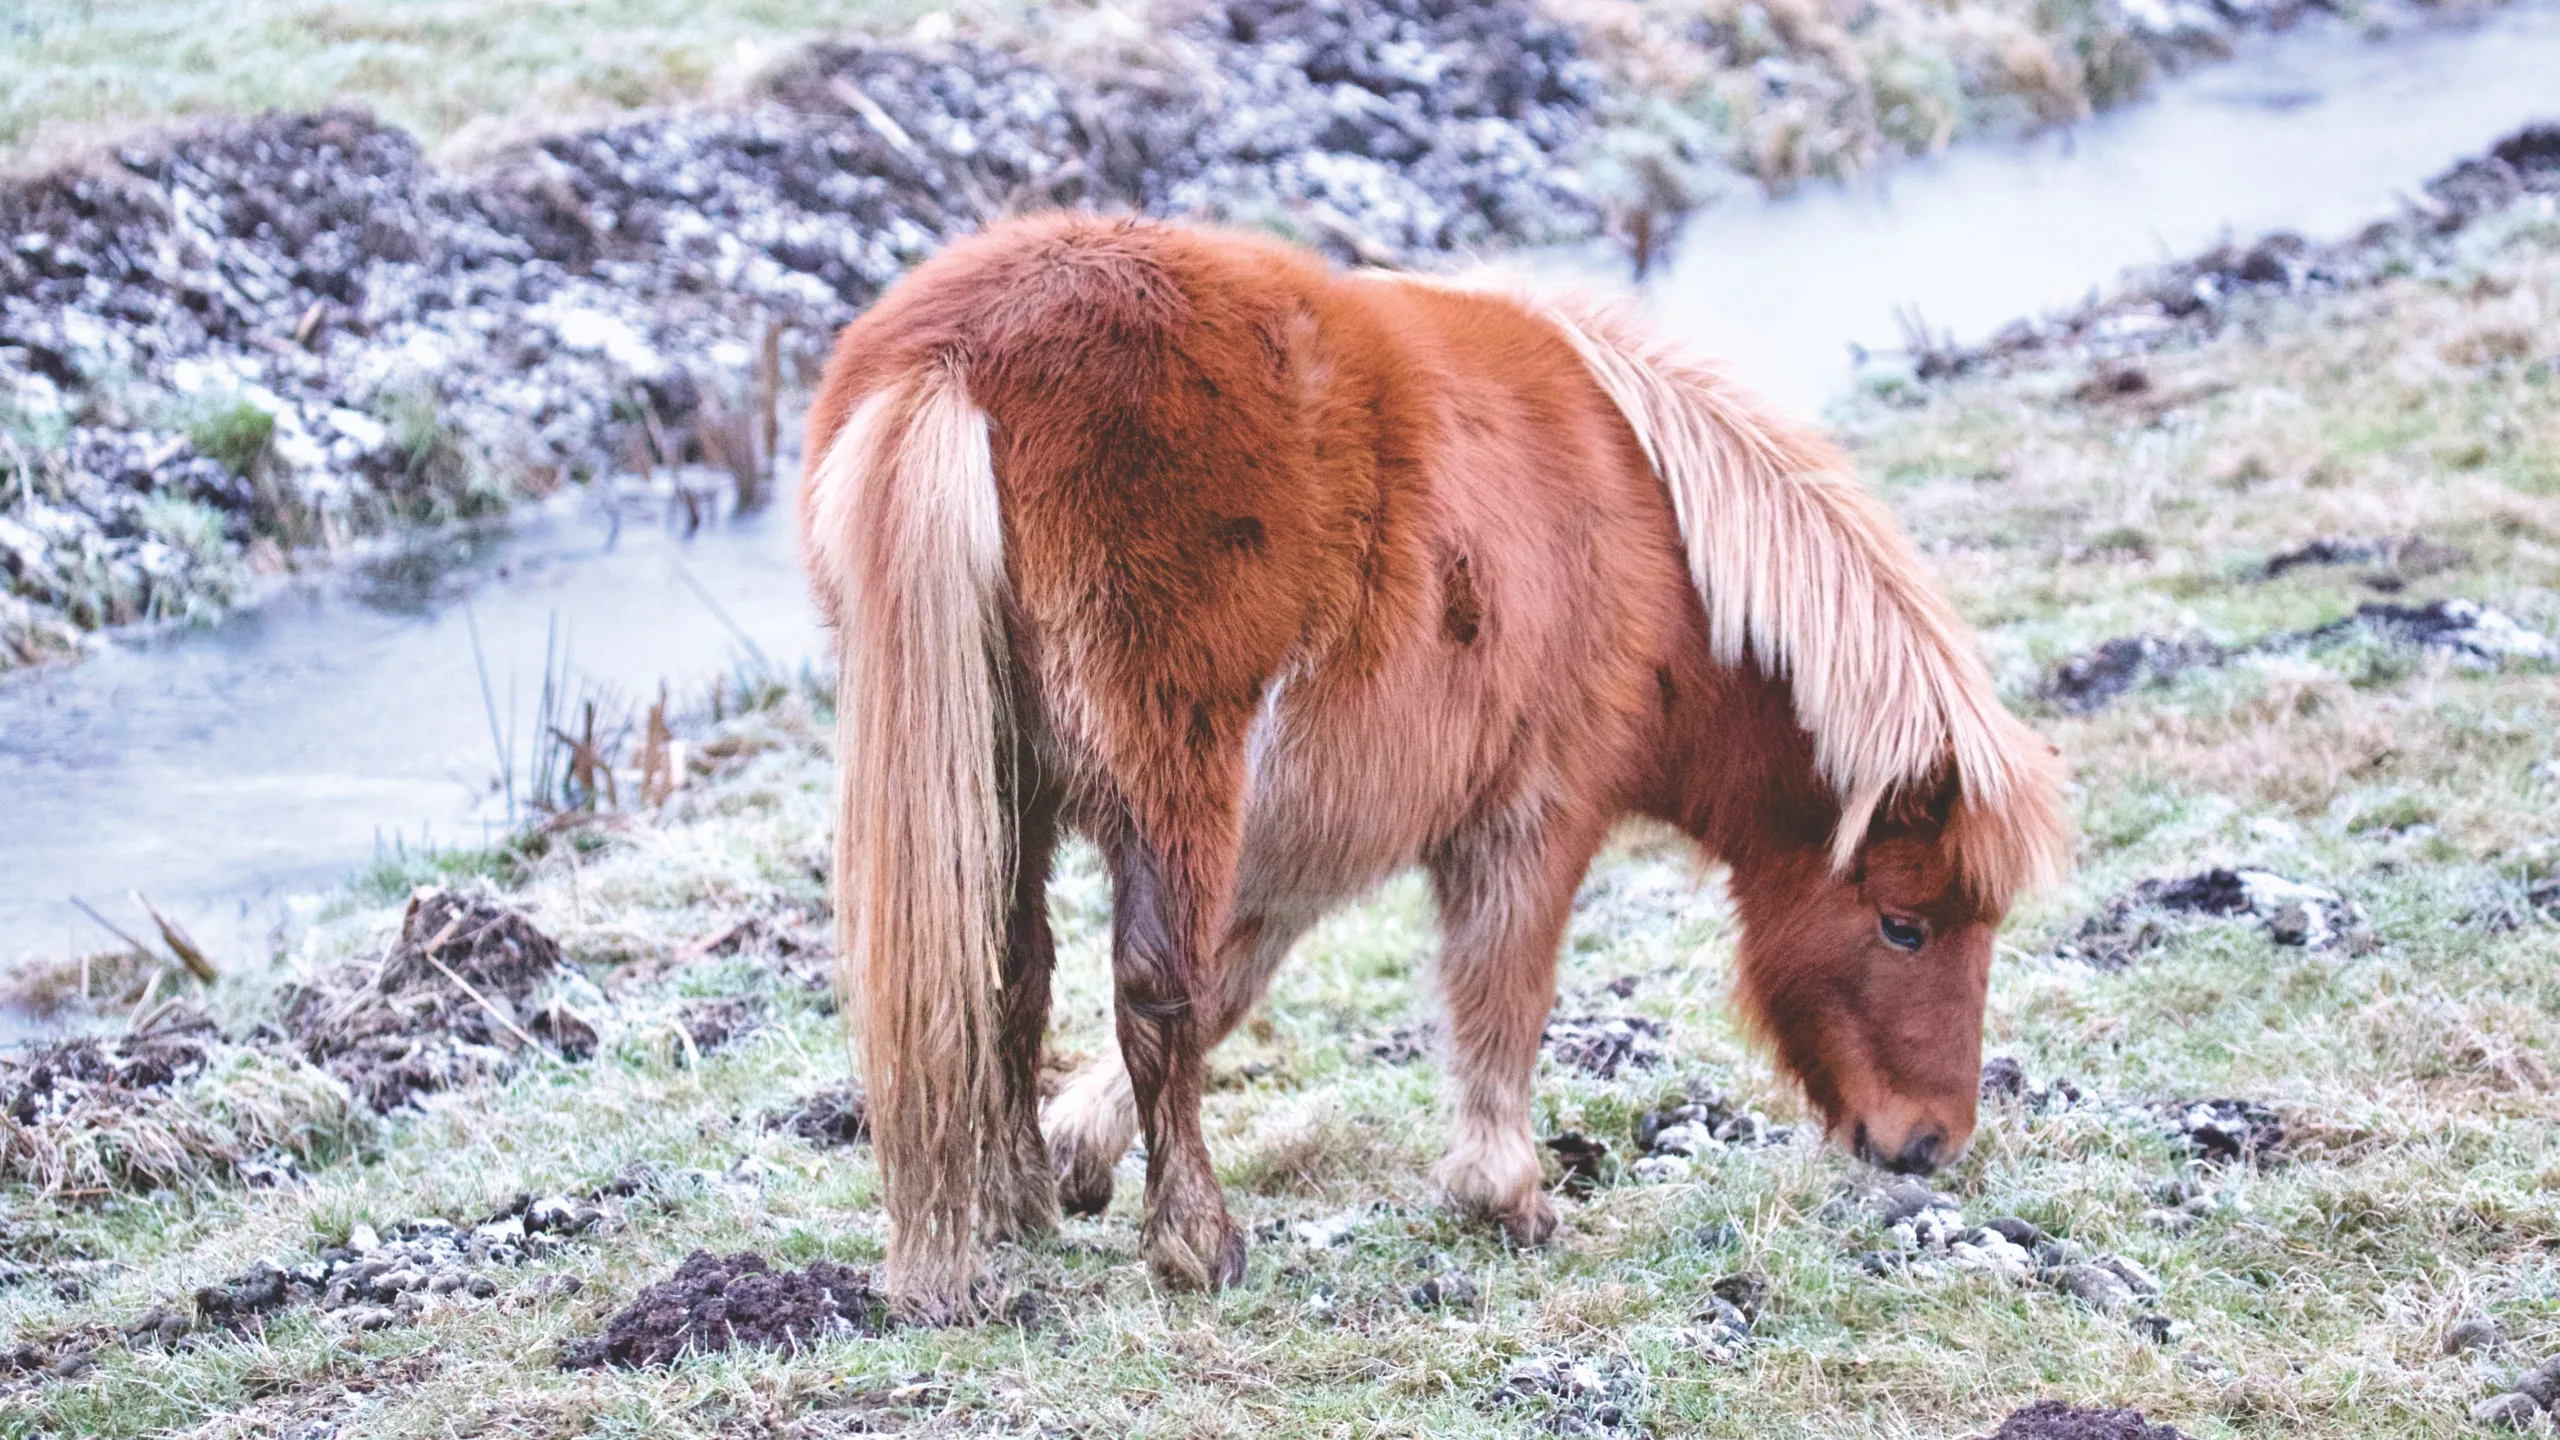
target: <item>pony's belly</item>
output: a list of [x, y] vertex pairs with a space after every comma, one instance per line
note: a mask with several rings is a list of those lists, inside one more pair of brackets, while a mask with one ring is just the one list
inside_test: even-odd
[[1416, 860], [1467, 791], [1471, 757], [1447, 742], [1448, 729], [1399, 715], [1375, 691], [1354, 703], [1325, 706], [1275, 686], [1254, 726], [1236, 899], [1238, 914], [1293, 913], [1316, 915], [1356, 899]]

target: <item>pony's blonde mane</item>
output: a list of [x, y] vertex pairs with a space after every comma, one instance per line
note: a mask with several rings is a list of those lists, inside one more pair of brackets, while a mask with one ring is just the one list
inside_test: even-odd
[[1958, 793], [1949, 833], [1967, 882], [1979, 893], [2000, 899], [2058, 876], [2068, 857], [2053, 751], [2004, 709], [1960, 619], [1921, 567], [1917, 553], [1883, 505], [1858, 484], [1844, 455], [1810, 429], [1787, 421], [1712, 362], [1688, 356], [1596, 304], [1525, 300], [1557, 326], [1622, 413], [1671, 497], [1718, 663], [1739, 665], [1747, 655], [1788, 682], [1797, 719], [1813, 739], [1816, 768], [1839, 797], [1841, 813], [1830, 847], [1835, 869], [1850, 866], [1880, 806], [1952, 776]]

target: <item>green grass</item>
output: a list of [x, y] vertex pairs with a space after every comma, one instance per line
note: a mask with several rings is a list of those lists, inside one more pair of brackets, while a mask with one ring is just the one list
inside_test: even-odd
[[0, 157], [45, 158], [93, 143], [99, 135], [184, 117], [360, 103], [433, 143], [475, 122], [501, 130], [521, 121], [553, 125], [574, 116], [718, 97], [746, 83], [770, 58], [810, 40], [852, 33], [897, 33], [934, 7], [925, 0], [746, 0], [714, 6], [661, 0], [250, 0], [211, 6], [186, 0], [15, 0], [0, 10]]
[[[841, 1038], [822, 996], [770, 963], [718, 958], [622, 989], [600, 1057], [441, 1101], [292, 1189], [199, 1188], [67, 1203], [0, 1188], [0, 1218], [19, 1264], [83, 1255], [120, 1262], [82, 1299], [0, 1287], [0, 1332], [33, 1335], [122, 1320], [259, 1260], [335, 1244], [354, 1221], [478, 1213], [516, 1190], [580, 1187], [639, 1160], [694, 1177], [522, 1274], [496, 1302], [361, 1336], [294, 1312], [260, 1338], [105, 1352], [83, 1377], [0, 1381], [0, 1433], [251, 1434], [325, 1421], [347, 1435], [728, 1435], [910, 1428], [929, 1433], [1215, 1436], [1540, 1435], [1544, 1421], [1494, 1394], [1522, 1356], [1559, 1352], [1641, 1368], [1636, 1420], [1656, 1435], [1967, 1437], [2037, 1397], [2137, 1406], [2193, 1437], [2449, 1437], [2473, 1403], [2560, 1341], [2560, 1112], [2547, 1059], [2560, 1039], [2559, 931], [2476, 923], [2560, 863], [2560, 686], [2547, 668], [2482, 672], [2354, 641], [2235, 662], [2079, 718], [2036, 717], [2071, 759], [2081, 836], [2077, 876], [2013, 917], [1987, 1015], [1990, 1049], [2091, 1096], [2056, 1112], [1989, 1104], [1974, 1151], [1941, 1182], [1976, 1220], [2012, 1213], [2158, 1272], [2178, 1334], [2165, 1344], [2045, 1288], [1959, 1272], [1869, 1276], [1851, 1258], [1883, 1237], [1842, 1200], [1864, 1172], [1805, 1143], [1714, 1155], [1684, 1184], [1618, 1183], [1566, 1200], [1557, 1244], [1521, 1254], [1446, 1213], [1428, 1190], [1447, 1101], [1437, 1063], [1378, 1064], [1370, 1045], [1429, 1016], [1430, 904], [1409, 878], [1321, 926], [1282, 972], [1269, 1009], [1214, 1058], [1206, 1125], [1235, 1213], [1257, 1240], [1246, 1282], [1215, 1298], [1159, 1295], [1139, 1262], [1130, 1171], [1110, 1214], [994, 1259], [1004, 1285], [1040, 1296], [1041, 1319], [697, 1360], [663, 1373], [560, 1373], [556, 1356], [696, 1247], [875, 1264], [883, 1236], [869, 1151], [817, 1151], [758, 1119], [844, 1074]], [[2534, 459], [2560, 447], [2560, 234], [2530, 225], [2477, 236], [2470, 274], [2266, 308], [2224, 338], [2149, 356], [2150, 395], [2083, 405], [2072, 368], [1929, 390], [1917, 407], [1854, 406], [1837, 420], [1967, 610], [2020, 704], [2054, 659], [2135, 629], [2245, 640], [2342, 616], [2371, 595], [2355, 565], [2256, 579], [2266, 556], [2319, 535], [2422, 535], [2468, 554], [2397, 598], [2464, 595], [2560, 630], [2560, 505]], [[495, 875], [596, 975], [660, 964], [750, 912], [822, 928], [829, 724], [800, 688], [725, 696], [701, 777], [666, 808], [571, 844], [385, 864], [301, 944], [296, 966], [365, 952], [408, 883]], [[1562, 961], [1563, 1009], [1666, 1018], [1670, 1062], [1609, 1081], [1543, 1074], [1538, 1130], [1582, 1129], [1627, 1152], [1633, 1118], [1693, 1078], [1791, 1121], [1802, 1108], [1722, 1007], [1734, 928], [1714, 881], [1654, 835], [1626, 835], [1595, 869]], [[2338, 889], [2366, 912], [2372, 945], [2289, 951], [2246, 923], [2192, 923], [2116, 974], [2036, 958], [2130, 884], [2219, 864], [2261, 865]], [[1062, 965], [1055, 1048], [1089, 1054], [1106, 1043], [1108, 889], [1089, 850], [1074, 849], [1052, 894]], [[2162, 1133], [2154, 1102], [2226, 1094], [2277, 1105], [2296, 1143], [2261, 1168], [2199, 1168]], [[673, 995], [766, 993], [776, 1026], [697, 1065], [657, 1037]], [[1699, 1342], [1697, 1315], [1715, 1279], [1748, 1268], [1769, 1278], [1768, 1308], [1738, 1363]], [[2469, 1312], [2495, 1317], [2509, 1344], [2488, 1357], [2441, 1354], [2443, 1328]], [[1404, 1292], [1450, 1269], [1479, 1287], [1473, 1307], [1415, 1310]], [[2191, 1229], [2146, 1219], [2174, 1183], [2208, 1197]], [[1290, 1225], [1360, 1212], [1343, 1244], [1304, 1244]]]

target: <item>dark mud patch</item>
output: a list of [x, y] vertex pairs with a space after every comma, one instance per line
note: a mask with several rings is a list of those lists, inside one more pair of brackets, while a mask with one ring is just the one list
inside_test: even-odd
[[2224, 1164], [2261, 1164], [2277, 1157], [2289, 1140], [2284, 1119], [2271, 1107], [2256, 1101], [2228, 1097], [2164, 1102], [2158, 1107], [2172, 1134], [2201, 1160]]
[[[281, 1018], [284, 1031], [311, 1062], [339, 1078], [368, 1106], [386, 1113], [427, 1094], [506, 1074], [532, 1052], [573, 1053], [593, 1048], [594, 1029], [559, 1016], [542, 1019], [534, 998], [570, 975], [555, 943], [524, 914], [485, 892], [430, 889], [412, 896], [396, 942], [378, 958], [354, 961], [294, 988]], [[549, 1042], [533, 1028], [538, 1019]]]
[[1632, 1138], [1638, 1157], [1629, 1168], [1637, 1178], [1650, 1181], [1674, 1181], [1689, 1178], [1698, 1159], [1726, 1150], [1782, 1144], [1794, 1139], [1796, 1127], [1774, 1124], [1760, 1111], [1740, 1105], [1704, 1082], [1695, 1082], [1636, 1118]]
[[1549, 1433], [1561, 1436], [1603, 1436], [1644, 1434], [1647, 1429], [1642, 1417], [1651, 1397], [1651, 1380], [1641, 1362], [1628, 1354], [1584, 1355], [1562, 1350], [1541, 1349], [1513, 1364], [1486, 1400], [1490, 1409], [1525, 1409]]
[[2058, 1400], [2042, 1400], [2011, 1414], [1985, 1440], [2187, 1440], [2183, 1433], [2167, 1425], [2151, 1423], [2137, 1410], [2080, 1408]]
[[869, 1140], [867, 1100], [857, 1085], [849, 1083], [810, 1094], [786, 1109], [766, 1115], [764, 1128], [788, 1132], [819, 1148], [851, 1147]]
[[1606, 1142], [1577, 1131], [1567, 1131], [1545, 1140], [1544, 1145], [1556, 1160], [1561, 1173], [1556, 1187], [1567, 1195], [1586, 1196], [1614, 1180], [1618, 1164]]
[[1383, 1064], [1398, 1065], [1417, 1063], [1438, 1053], [1442, 1043], [1440, 1028], [1433, 1024], [1398, 1026], [1368, 1046], [1368, 1054], [1371, 1059]]
[[681, 1030], [694, 1053], [707, 1054], [722, 1050], [763, 1030], [770, 1019], [770, 1005], [762, 995], [744, 995], [687, 1000], [675, 1007], [671, 1022]]
[[646, 1287], [632, 1303], [609, 1322], [604, 1335], [572, 1345], [561, 1362], [567, 1369], [665, 1367], [689, 1356], [746, 1346], [792, 1351], [835, 1335], [878, 1336], [887, 1328], [886, 1308], [866, 1272], [821, 1260], [800, 1271], [775, 1271], [763, 1256], [745, 1251], [722, 1257], [698, 1250], [684, 1261], [671, 1279]]
[[2387, 602], [2366, 602], [2354, 616], [2265, 643], [2267, 649], [2314, 645], [2343, 638], [2360, 628], [2400, 644], [2446, 653], [2461, 664], [2476, 668], [2493, 668], [2508, 660], [2549, 661], [2560, 657], [2551, 640], [2498, 610], [2456, 597], [2416, 606]]
[[2273, 581], [2297, 569], [2368, 565], [2373, 567], [2359, 579], [2368, 588], [2395, 594], [2410, 583], [2461, 568], [2470, 562], [2470, 552], [2413, 535], [2370, 538], [2321, 537], [2267, 559], [2260, 578]]
[[2094, 712], [2136, 688], [2161, 686], [2192, 670], [2217, 666], [2227, 658], [2222, 648], [2201, 637], [2171, 638], [2139, 634], [2108, 640], [2089, 653], [2062, 661], [2038, 691], [2037, 697], [2075, 715]]
[[1560, 1016], [1549, 1019], [1541, 1044], [1548, 1057], [1561, 1068], [1602, 1080], [1615, 1079], [1625, 1069], [1649, 1069], [1662, 1064], [1665, 1055], [1659, 1043], [1668, 1033], [1668, 1025], [1661, 1020], [1639, 1016]]
[[2321, 950], [2338, 943], [2368, 947], [2375, 943], [2360, 908], [2328, 889], [2297, 882], [2271, 872], [2217, 867], [2183, 877], [2146, 879], [2090, 916], [2052, 952], [2059, 958], [2075, 960], [2101, 970], [2118, 971], [2165, 945], [2188, 918], [2208, 921], [2255, 918], [2275, 945]]
[[209, 1020], [179, 1005], [164, 1005], [123, 1035], [76, 1038], [0, 1057], [0, 1181], [21, 1182], [60, 1197], [93, 1198], [117, 1191], [226, 1179], [271, 1183], [291, 1178], [302, 1164], [344, 1151], [370, 1127], [334, 1079], [288, 1056], [227, 1041]]

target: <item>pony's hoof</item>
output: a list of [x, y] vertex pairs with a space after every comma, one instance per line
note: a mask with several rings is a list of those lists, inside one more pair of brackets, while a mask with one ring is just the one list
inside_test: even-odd
[[1053, 1165], [1057, 1178], [1056, 1191], [1059, 1207], [1065, 1214], [1077, 1216], [1099, 1216], [1108, 1210], [1114, 1190], [1114, 1178], [1110, 1162], [1088, 1159], [1090, 1153], [1068, 1141], [1052, 1148]]
[[1242, 1231], [1221, 1214], [1217, 1235], [1192, 1242], [1163, 1231], [1148, 1237], [1145, 1247], [1151, 1273], [1164, 1289], [1179, 1291], [1215, 1291], [1241, 1282], [1246, 1274], [1247, 1244]]
[[1533, 1193], [1526, 1206], [1496, 1218], [1508, 1242], [1523, 1248], [1534, 1248], [1542, 1245], [1552, 1238], [1559, 1225], [1557, 1213], [1543, 1193]]

